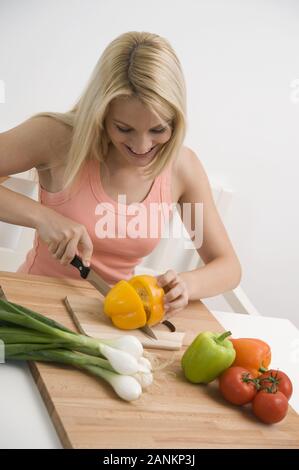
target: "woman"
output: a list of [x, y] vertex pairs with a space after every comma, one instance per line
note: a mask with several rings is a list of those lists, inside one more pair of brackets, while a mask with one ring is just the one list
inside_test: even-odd
[[[39, 113], [20, 125], [0, 135], [0, 176], [17, 173], [36, 167], [39, 177], [39, 201], [33, 201], [0, 186], [0, 221], [36, 228], [34, 246], [17, 272], [62, 277], [79, 278], [79, 272], [70, 263], [76, 253], [81, 256], [86, 266], [90, 264], [108, 283], [113, 284], [120, 279], [128, 279], [141, 259], [152, 251], [161, 238], [163, 222], [151, 221], [158, 229], [154, 236], [144, 235], [131, 236], [133, 213], [129, 214], [128, 207], [143, 207], [142, 229], [148, 220], [150, 205], [191, 204], [192, 225], [196, 217], [195, 202], [202, 203], [204, 211], [201, 246], [195, 247], [206, 265], [192, 271], [180, 273], [170, 270], [158, 277], [159, 284], [166, 290], [165, 305], [168, 317], [187, 306], [188, 301], [213, 296], [236, 287], [240, 281], [241, 273], [240, 264], [215, 207], [207, 176], [196, 154], [183, 144], [185, 134], [186, 104], [185, 85], [180, 63], [169, 42], [158, 35], [144, 32], [129, 32], [119, 36], [105, 49], [96, 66], [89, 82], [81, 97], [72, 109], [65, 113]], [[119, 201], [120, 195], [126, 199]]]

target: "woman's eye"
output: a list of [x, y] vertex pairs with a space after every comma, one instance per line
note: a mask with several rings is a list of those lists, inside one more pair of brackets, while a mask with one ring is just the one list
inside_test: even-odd
[[127, 129], [121, 128], [118, 126], [116, 126], [119, 131], [122, 132], [129, 132], [130, 130], [131, 129]]
[[[127, 133], [131, 131], [131, 129], [122, 128], [118, 126], [115, 127], [121, 132]], [[168, 129], [164, 128], [161, 128], [163, 129], [156, 129], [151, 131], [151, 132], [156, 133], [162, 133], [166, 131]]]
[[164, 128], [160, 129], [152, 130], [152, 132], [157, 133], [162, 133], [166, 131], [166, 128]]

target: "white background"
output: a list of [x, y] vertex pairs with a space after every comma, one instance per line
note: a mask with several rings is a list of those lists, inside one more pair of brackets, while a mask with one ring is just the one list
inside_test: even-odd
[[65, 111], [75, 102], [84, 87], [97, 60], [108, 43], [121, 33], [132, 30], [154, 32], [166, 37], [177, 52], [185, 73], [188, 93], [188, 133], [186, 142], [198, 155], [209, 174], [236, 191], [227, 224], [227, 228], [243, 267], [242, 286], [262, 315], [289, 318], [299, 327], [298, 271], [299, 261], [298, 191], [299, 109], [299, 2], [295, 0], [150, 0], [108, 0], [0, 0], [0, 78], [5, 84], [5, 103], [0, 103], [0, 131], [4, 131], [18, 124], [33, 114], [44, 110]]

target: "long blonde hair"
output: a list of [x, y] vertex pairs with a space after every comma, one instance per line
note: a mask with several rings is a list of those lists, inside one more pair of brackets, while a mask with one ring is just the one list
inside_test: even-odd
[[171, 159], [176, 157], [184, 141], [186, 130], [186, 96], [185, 81], [180, 63], [170, 43], [164, 38], [156, 34], [132, 31], [120, 35], [107, 46], [99, 59], [81, 96], [73, 108], [64, 113], [52, 112], [41, 112], [32, 117], [49, 116], [72, 127], [72, 138], [64, 175], [64, 187], [69, 186], [86, 160], [92, 158], [103, 163], [108, 152], [109, 142], [104, 123], [111, 101], [119, 97], [137, 97], [154, 112], [163, 119], [171, 123], [173, 131], [170, 139], [158, 152], [147, 173], [154, 177], [162, 171]]

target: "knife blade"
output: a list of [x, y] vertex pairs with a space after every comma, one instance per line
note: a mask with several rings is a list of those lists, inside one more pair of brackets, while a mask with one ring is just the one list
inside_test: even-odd
[[[76, 255], [70, 263], [79, 270], [81, 277], [91, 283], [102, 295], [106, 296], [108, 292], [109, 292], [111, 288], [109, 284], [91, 268], [84, 266], [80, 257]], [[143, 333], [153, 339], [157, 340], [156, 336], [152, 329], [147, 325], [139, 328]]]
[[76, 255], [75, 256], [71, 262], [72, 265], [78, 269], [82, 278], [88, 280], [101, 294], [105, 296], [110, 290], [111, 289], [110, 285], [95, 272], [95, 271], [88, 267], [84, 266], [80, 257]]

